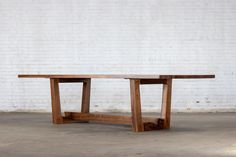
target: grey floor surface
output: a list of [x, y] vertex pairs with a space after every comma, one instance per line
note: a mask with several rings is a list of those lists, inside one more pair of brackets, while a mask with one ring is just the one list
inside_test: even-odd
[[0, 157], [74, 157], [160, 157], [236, 157], [236, 113], [176, 113], [172, 115], [172, 126], [170, 130], [155, 131], [140, 133], [136, 133], [132, 132], [130, 126], [122, 125], [112, 125], [92, 123], [80, 123], [57, 125], [51, 124], [51, 115], [44, 113], [0, 113]]

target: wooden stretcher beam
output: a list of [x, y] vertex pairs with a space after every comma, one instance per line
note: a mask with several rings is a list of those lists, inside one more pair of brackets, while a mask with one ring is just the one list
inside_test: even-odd
[[[63, 117], [64, 123], [79, 122], [85, 122], [89, 121], [100, 122], [104, 123], [117, 124], [132, 125], [132, 120], [131, 116], [110, 115], [106, 114], [97, 114], [87, 113], [69, 112], [65, 112], [65, 117]], [[156, 130], [163, 129], [163, 125], [162, 125], [164, 120], [159, 118], [147, 117], [143, 117], [143, 123], [144, 131]]]

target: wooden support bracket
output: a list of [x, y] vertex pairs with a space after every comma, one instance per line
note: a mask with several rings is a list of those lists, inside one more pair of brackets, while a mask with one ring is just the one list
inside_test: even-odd
[[140, 82], [140, 84], [167, 84], [167, 80], [165, 79], [141, 79]]

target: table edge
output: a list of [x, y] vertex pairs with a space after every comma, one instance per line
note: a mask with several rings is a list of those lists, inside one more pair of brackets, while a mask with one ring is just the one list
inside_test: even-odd
[[97, 79], [101, 78], [106, 79], [206, 79], [215, 78], [215, 76], [214, 74], [206, 75], [152, 75], [138, 74], [140, 75], [134, 74], [95, 74], [73, 74], [75, 75], [67, 74], [20, 74], [19, 73], [18, 78], [56, 78], [93, 78]]

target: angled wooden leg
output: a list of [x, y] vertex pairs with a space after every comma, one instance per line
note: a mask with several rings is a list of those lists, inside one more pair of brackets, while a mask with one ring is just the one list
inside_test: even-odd
[[51, 78], [50, 81], [51, 93], [51, 97], [52, 111], [52, 115], [53, 123], [55, 124], [59, 124], [63, 123], [63, 119], [61, 113], [60, 102], [59, 87], [59, 79], [57, 79]]
[[85, 79], [87, 80], [83, 82], [83, 88], [82, 99], [82, 103], [81, 112], [84, 113], [89, 113], [90, 103], [90, 97], [91, 83], [91, 79]]
[[140, 91], [140, 80], [130, 79], [130, 89], [131, 103], [132, 119], [132, 123], [133, 131], [136, 132], [140, 132], [144, 131], [143, 123], [142, 118], [141, 108]]
[[163, 84], [163, 88], [162, 103], [161, 115], [164, 120], [164, 129], [169, 129], [170, 127], [171, 111], [171, 101], [172, 85], [172, 79], [167, 79], [167, 83], [165, 84]]

